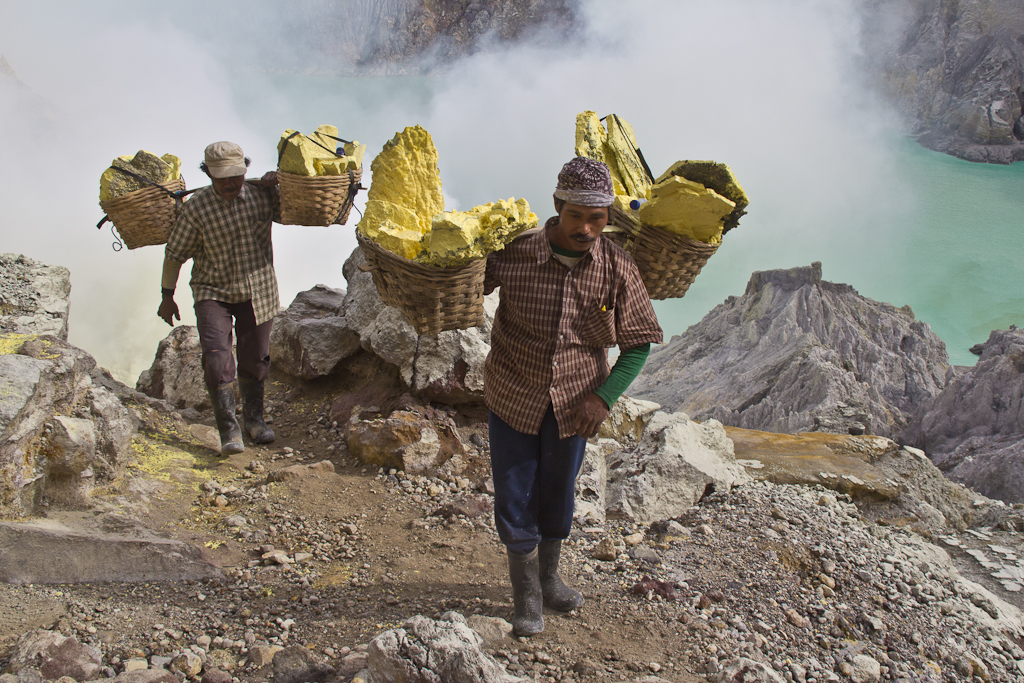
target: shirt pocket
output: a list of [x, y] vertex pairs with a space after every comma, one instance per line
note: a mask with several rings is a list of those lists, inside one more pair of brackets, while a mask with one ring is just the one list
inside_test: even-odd
[[609, 348], [616, 345], [615, 309], [594, 303], [583, 318], [579, 327], [579, 336], [582, 343], [588, 346]]

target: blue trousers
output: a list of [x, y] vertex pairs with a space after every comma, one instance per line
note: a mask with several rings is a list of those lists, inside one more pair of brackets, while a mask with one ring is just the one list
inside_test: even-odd
[[528, 554], [542, 540], [565, 539], [570, 534], [574, 508], [575, 480], [583, 463], [586, 441], [577, 435], [560, 440], [553, 408], [549, 405], [538, 435], [531, 435], [516, 431], [492, 412], [489, 412], [490, 451], [495, 494], [495, 523], [501, 541], [515, 554]]

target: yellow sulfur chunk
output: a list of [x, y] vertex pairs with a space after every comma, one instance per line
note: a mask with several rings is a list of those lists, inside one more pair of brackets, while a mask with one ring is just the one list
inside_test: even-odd
[[180, 178], [181, 159], [175, 155], [169, 154], [165, 154], [161, 158], [170, 168], [167, 180], [174, 180]]
[[735, 203], [700, 184], [678, 176], [671, 177], [651, 188], [651, 198], [639, 208], [639, 218], [644, 223], [662, 228], [677, 234], [707, 243], [712, 243], [720, 239], [723, 228], [723, 219], [733, 211]]
[[321, 125], [308, 137], [292, 129], [285, 130], [278, 144], [279, 160], [278, 171], [311, 177], [324, 174], [318, 173], [316, 161], [332, 161], [338, 159], [336, 153], [338, 132], [336, 127], [328, 125]]
[[180, 159], [173, 155], [167, 154], [161, 158], [145, 150], [139, 150], [134, 157], [126, 155], [120, 156], [112, 161], [111, 165], [101, 174], [100, 185], [100, 201], [106, 201], [149, 186], [148, 184], [122, 173], [115, 169], [122, 168], [156, 183], [164, 183], [180, 177]]
[[349, 171], [358, 169], [359, 165], [353, 157], [346, 156], [329, 159], [314, 159], [314, 167], [318, 176], [342, 175]]
[[575, 143], [575, 152], [577, 156], [581, 156], [604, 162], [604, 146], [607, 139], [607, 133], [596, 112], [591, 110], [587, 110], [578, 114], [576, 120]]
[[423, 238], [423, 250], [417, 259], [421, 263], [441, 267], [463, 266], [471, 261], [484, 258], [488, 254], [501, 249], [523, 231], [538, 226], [538, 216], [530, 210], [527, 200], [510, 198], [477, 206], [466, 212], [458, 211], [447, 212], [433, 217], [431, 229]]
[[430, 135], [424, 128], [419, 125], [407, 128], [385, 144], [381, 152], [371, 163], [372, 183], [367, 195], [368, 200], [379, 200], [391, 202], [406, 207], [420, 217], [424, 232], [429, 230], [431, 218], [444, 211], [444, 200], [441, 190], [441, 182], [437, 165], [438, 154]]
[[366, 205], [363, 216], [358, 225], [359, 232], [391, 252], [409, 259], [415, 258], [422, 250], [421, 240], [425, 231], [422, 226], [422, 222], [416, 214], [401, 205], [379, 200], [369, 200]]
[[655, 183], [660, 183], [673, 176], [681, 176], [711, 189], [735, 203], [735, 208], [724, 220], [723, 234], [737, 226], [740, 218], [746, 214], [745, 210], [749, 203], [748, 196], [737, 180], [731, 169], [726, 164], [712, 161], [703, 161], [683, 160], [675, 163], [657, 179]]
[[608, 138], [605, 147], [610, 150], [618, 170], [618, 174], [625, 189], [625, 194], [641, 197], [646, 197], [652, 184], [647, 171], [644, 166], [637, 151], [638, 145], [631, 125], [619, 116], [612, 114], [607, 117]]
[[577, 114], [575, 154], [604, 162], [609, 167], [615, 193], [639, 197], [647, 197], [651, 183], [646, 170], [636, 150], [637, 146], [635, 135], [630, 124], [614, 113], [606, 117], [607, 130], [596, 112], [588, 110]]
[[354, 159], [358, 167], [361, 167], [366, 148], [366, 145], [360, 144], [357, 140], [344, 144], [344, 149], [345, 155]]

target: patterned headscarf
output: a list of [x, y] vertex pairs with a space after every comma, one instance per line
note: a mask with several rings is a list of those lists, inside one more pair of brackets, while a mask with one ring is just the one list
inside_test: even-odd
[[592, 207], [609, 207], [614, 201], [614, 191], [610, 171], [605, 163], [588, 158], [577, 156], [563, 166], [558, 176], [558, 181], [554, 196], [569, 203]]

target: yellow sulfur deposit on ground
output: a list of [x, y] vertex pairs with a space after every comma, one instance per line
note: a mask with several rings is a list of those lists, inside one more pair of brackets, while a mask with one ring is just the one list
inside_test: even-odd
[[426, 264], [441, 267], [461, 266], [499, 250], [523, 231], [538, 226], [538, 216], [530, 210], [527, 200], [511, 198], [478, 206], [466, 212], [458, 211], [446, 212], [433, 218], [431, 230], [423, 238], [423, 250], [416, 260]]
[[652, 183], [637, 151], [638, 145], [632, 128], [628, 122], [614, 114], [607, 116], [607, 131], [596, 112], [588, 110], [577, 115], [575, 154], [604, 162], [610, 168], [616, 195], [626, 195], [632, 198], [646, 198]]
[[720, 241], [723, 228], [723, 219], [733, 211], [735, 203], [700, 184], [679, 176], [671, 175], [651, 188], [651, 198], [640, 206], [639, 217], [643, 223], [665, 229], [676, 234], [707, 243], [715, 243]]
[[371, 164], [372, 181], [364, 214], [357, 227], [363, 235], [395, 254], [428, 265], [440, 267], [462, 266], [501, 248], [522, 231], [537, 225], [538, 219], [525, 200], [508, 199], [478, 206], [466, 212], [445, 212], [439, 172], [437, 168], [437, 152], [429, 133], [420, 126], [408, 127], [388, 142]]
[[117, 170], [121, 168], [156, 183], [164, 183], [180, 178], [181, 159], [168, 153], [160, 157], [145, 150], [140, 150], [134, 157], [127, 155], [120, 156], [112, 161], [111, 165], [101, 174], [99, 199], [106, 201], [149, 186], [149, 185]]
[[338, 145], [338, 129], [330, 125], [320, 125], [312, 135], [306, 136], [292, 129], [285, 130], [278, 144], [279, 159], [278, 170], [282, 172], [311, 177], [329, 175], [341, 175], [347, 172], [361, 167], [365, 146], [355, 141], [344, 144], [345, 155], [339, 157], [336, 152]]

